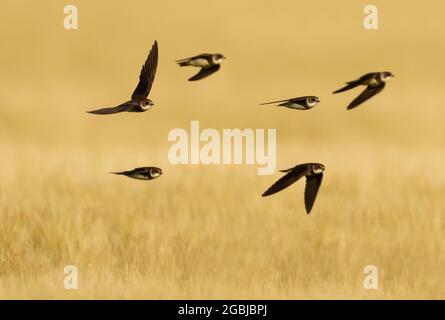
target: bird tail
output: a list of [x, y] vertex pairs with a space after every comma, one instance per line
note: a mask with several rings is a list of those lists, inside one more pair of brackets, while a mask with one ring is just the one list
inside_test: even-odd
[[184, 66], [188, 66], [190, 62], [190, 59], [180, 59], [182, 60], [177, 60], [175, 61], [178, 65], [182, 67]]
[[281, 100], [269, 102], [262, 103], [259, 105], [267, 105], [281, 103], [287, 102], [290, 100], [288, 99], [283, 99], [285, 100]]
[[128, 101], [116, 107], [109, 107], [96, 110], [88, 111], [86, 112], [93, 114], [98, 114], [102, 115], [107, 114], [111, 114], [128, 111], [133, 105], [132, 101]]
[[346, 91], [354, 88], [360, 85], [360, 81], [349, 81], [351, 82], [346, 82], [346, 86], [335, 91], [332, 93], [334, 94]]
[[123, 175], [127, 174], [126, 173], [125, 171], [121, 172], [110, 172], [110, 174]]

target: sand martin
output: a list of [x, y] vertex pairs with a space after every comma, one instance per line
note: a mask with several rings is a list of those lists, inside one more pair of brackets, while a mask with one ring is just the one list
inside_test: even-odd
[[383, 90], [387, 81], [394, 76], [391, 72], [384, 71], [386, 72], [375, 72], [366, 74], [358, 79], [353, 81], [346, 82], [346, 86], [338, 90], [333, 92], [334, 94], [349, 90], [363, 84], [368, 87], [356, 98], [348, 105], [347, 110], [352, 109], [369, 99]]
[[140, 79], [138, 84], [132, 95], [130, 100], [122, 104], [115, 107], [104, 108], [87, 112], [97, 114], [112, 114], [122, 112], [143, 112], [149, 110], [153, 106], [153, 102], [147, 98], [152, 86], [155, 76], [157, 68], [158, 58], [158, 46], [156, 41], [155, 41], [145, 62], [142, 68], [140, 75]]
[[304, 97], [300, 97], [283, 100], [276, 101], [264, 103], [263, 103], [259, 105], [263, 105], [274, 104], [279, 103], [278, 106], [282, 106], [293, 109], [303, 110], [307, 110], [312, 108], [317, 105], [320, 101], [318, 97], [314, 96], [302, 96]]
[[305, 196], [304, 194], [305, 202], [305, 206], [307, 214], [309, 214], [312, 208], [320, 186], [322, 181], [323, 176], [323, 172], [325, 169], [324, 165], [319, 163], [305, 163], [286, 170], [281, 170], [281, 172], [285, 172], [287, 174], [274, 183], [269, 189], [264, 192], [262, 196], [268, 196], [284, 189], [291, 185], [298, 180], [304, 176], [306, 177]]
[[131, 178], [142, 180], [151, 180], [156, 178], [162, 175], [162, 171], [160, 168], [154, 167], [140, 167], [132, 170], [119, 172], [111, 172], [111, 173], [120, 175], [124, 175]]
[[205, 78], [219, 70], [221, 62], [225, 59], [224, 55], [218, 53], [212, 54], [205, 53], [192, 57], [175, 61], [177, 63], [182, 67], [185, 66], [189, 66], [200, 67], [201, 69], [197, 74], [188, 79], [190, 81], [194, 81], [199, 80]]

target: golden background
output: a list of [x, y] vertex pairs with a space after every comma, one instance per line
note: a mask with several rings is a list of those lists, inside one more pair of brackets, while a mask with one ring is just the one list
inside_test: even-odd
[[[0, 298], [445, 298], [443, 268], [445, 261], [445, 182], [444, 69], [445, 43], [443, 39], [445, 5], [437, 0], [414, 3], [390, 1], [372, 1], [379, 9], [379, 30], [370, 31], [363, 29], [363, 9], [369, 1], [76, 1], [3, 1], [1, 5], [0, 31], [3, 45], [0, 55]], [[175, 127], [189, 129], [191, 120], [199, 120], [202, 128], [277, 128], [277, 170], [306, 162], [320, 162], [326, 165], [325, 177], [311, 216], [304, 214], [302, 181], [273, 197], [261, 198], [261, 193], [282, 175], [256, 176], [256, 166], [173, 166], [168, 163], [168, 132]], [[93, 116], [84, 111], [126, 102], [137, 83], [140, 69], [155, 38], [159, 44], [160, 59], [151, 97], [156, 105], [146, 113]], [[333, 96], [332, 91], [367, 72], [386, 70], [396, 74], [382, 93], [351, 112], [345, 107], [362, 89]], [[205, 52], [220, 52], [227, 56], [219, 72], [195, 84], [186, 80], [198, 70], [179, 67], [172, 61]], [[304, 95], [318, 95], [322, 102], [310, 112], [257, 106], [261, 102]], [[111, 175], [107, 173], [147, 165], [161, 166], [165, 175], [149, 183]], [[63, 28], [63, 6], [74, 3], [79, 11], [79, 30], [70, 32]], [[75, 264], [79, 271], [79, 290], [68, 291], [63, 288], [64, 265]], [[363, 267], [374, 264], [379, 269], [379, 290], [363, 289]]]

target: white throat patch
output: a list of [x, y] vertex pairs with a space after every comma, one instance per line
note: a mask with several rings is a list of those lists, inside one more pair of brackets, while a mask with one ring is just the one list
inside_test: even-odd
[[314, 100], [310, 101], [308, 99], [307, 104], [309, 107], [314, 107], [318, 102]]
[[215, 64], [220, 64], [223, 60], [223, 58], [214, 58], [212, 59]]
[[323, 172], [324, 171], [320, 168], [316, 168], [312, 171], [316, 174], [319, 174]]

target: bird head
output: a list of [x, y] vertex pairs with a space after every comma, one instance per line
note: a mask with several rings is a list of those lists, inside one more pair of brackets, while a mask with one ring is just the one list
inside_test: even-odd
[[222, 62], [222, 61], [227, 58], [222, 54], [216, 53], [218, 54], [214, 54], [213, 57], [213, 59], [214, 63], [218, 64]]
[[381, 80], [385, 82], [386, 81], [395, 76], [390, 72], [386, 71], [384, 72], [382, 72], [381, 75]]
[[306, 98], [306, 102], [309, 107], [313, 107], [319, 103], [320, 101], [318, 97], [314, 96], [309, 96]]
[[151, 108], [154, 104], [150, 99], [143, 99], [145, 100], [140, 100], [139, 105], [143, 110], [147, 110]]
[[155, 167], [151, 168], [150, 169], [150, 177], [153, 178], [160, 177], [158, 176], [162, 175], [162, 169]]
[[314, 163], [313, 166], [312, 170], [314, 174], [320, 174], [325, 170], [325, 166], [322, 164], [318, 163]]

